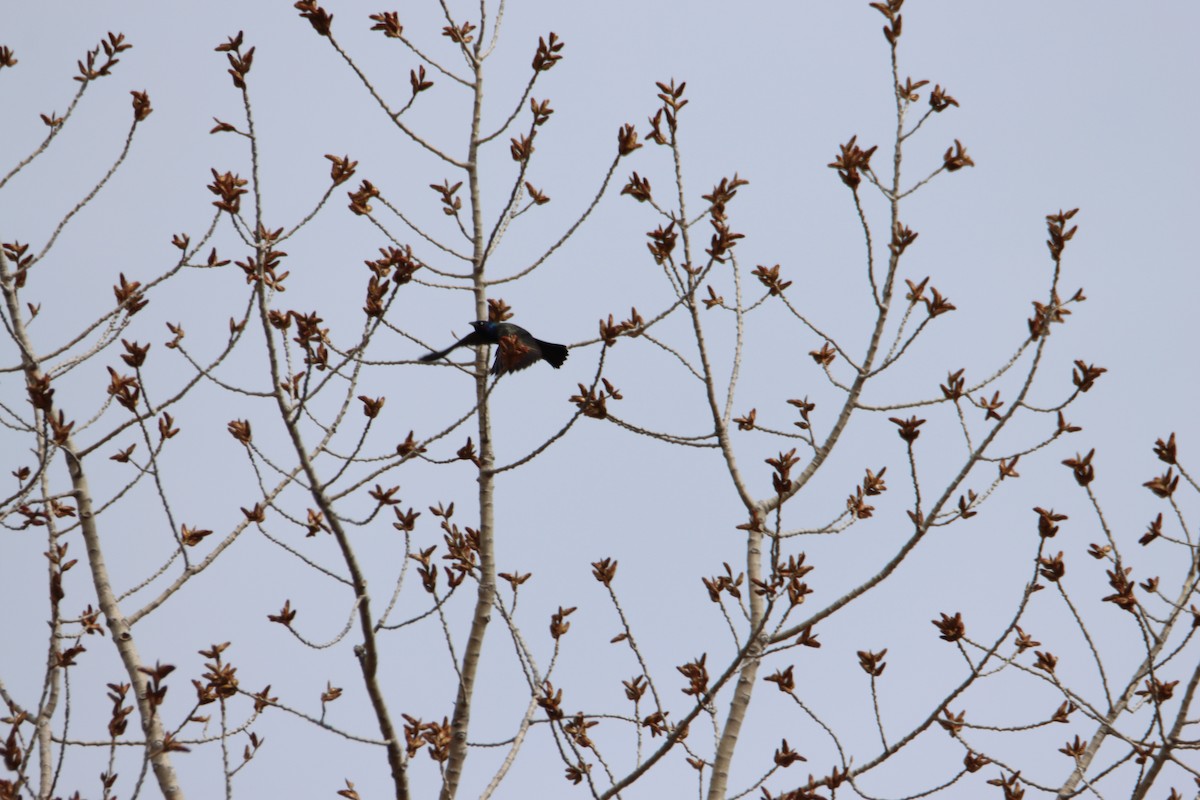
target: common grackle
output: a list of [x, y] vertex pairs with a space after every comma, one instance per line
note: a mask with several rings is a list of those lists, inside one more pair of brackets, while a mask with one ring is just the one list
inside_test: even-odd
[[491, 371], [494, 376], [521, 370], [543, 359], [556, 369], [560, 368], [568, 356], [568, 347], [539, 340], [522, 327], [507, 322], [476, 321], [471, 323], [473, 331], [446, 349], [429, 353], [421, 357], [420, 362], [431, 362], [441, 359], [460, 346], [499, 345]]

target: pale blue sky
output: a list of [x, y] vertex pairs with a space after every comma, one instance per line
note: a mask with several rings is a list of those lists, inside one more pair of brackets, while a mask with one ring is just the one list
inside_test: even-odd
[[[1064, 289], [1084, 288], [1089, 300], [1056, 332], [1037, 404], [1052, 405], [1069, 387], [1070, 363], [1078, 357], [1110, 371], [1067, 415], [1086, 431], [1030, 461], [1024, 479], [973, 525], [952, 528], [895, 579], [895, 588], [830, 624], [822, 651], [794, 656], [811, 692], [869, 759], [874, 726], [854, 650], [892, 648], [885, 708], [900, 728], [929, 702], [921, 677], [954, 673], [927, 620], [958, 606], [982, 627], [1006, 620], [1029, 553], [1005, 545], [1032, 532], [1032, 504], [1073, 504], [1071, 527], [1056, 543], [1102, 588], [1102, 568], [1081, 555], [1100, 536], [1061, 460], [1095, 446], [1111, 524], [1132, 536], [1161, 508], [1139, 484], [1161, 471], [1149, 445], [1175, 429], [1184, 448], [1200, 439], [1195, 417], [1198, 274], [1192, 234], [1197, 216], [1198, 6], [1174, 2], [1111, 5], [1071, 0], [993, 4], [914, 0], [906, 4], [900, 73], [944, 85], [962, 106], [932, 119], [912, 141], [904, 173], [911, 183], [932, 171], [955, 138], [965, 143], [977, 166], [937, 179], [911, 199], [903, 220], [920, 233], [901, 276], [931, 279], [956, 304], [874, 403], [929, 397], [953, 367], [979, 378], [1010, 355], [1048, 281], [1044, 214], [1078, 206], [1080, 231], [1065, 258]], [[64, 111], [74, 89], [74, 62], [107, 31], [122, 31], [133, 44], [112, 76], [94, 84], [53, 149], [0, 193], [0, 241], [44, 242], [59, 218], [104, 174], [129, 126], [129, 90], [148, 90], [155, 111], [140, 130], [127, 164], [55, 245], [54, 278], [31, 283], [27, 298], [46, 307], [33, 332], [49, 350], [55, 326], [90, 318], [119, 273], [145, 281], [174, 260], [173, 233], [200, 235], [210, 216], [209, 168], [249, 173], [242, 139], [209, 133], [214, 117], [241, 125], [241, 103], [213, 47], [241, 29], [257, 53], [251, 79], [268, 221], [290, 228], [328, 185], [326, 153], [349, 154], [360, 168], [315, 224], [287, 244], [292, 280], [281, 306], [320, 310], [342, 337], [357, 331], [364, 261], [386, 243], [374, 226], [344, 209], [344, 191], [368, 178], [442, 237], [455, 233], [426, 185], [460, 177], [392, 129], [349, 70], [287, 3], [0, 2], [0, 39], [21, 62], [0, 72], [2, 173], [45, 136], [38, 114]], [[557, 111], [540, 133], [529, 179], [553, 200], [516, 221], [490, 269], [507, 275], [541, 253], [591, 198], [614, 153], [617, 128], [631, 121], [644, 135], [659, 80], [687, 80], [690, 103], [683, 115], [686, 184], [693, 214], [714, 182], [735, 172], [750, 181], [730, 208], [744, 268], [780, 263], [795, 303], [861, 353], [868, 312], [859, 221], [829, 162], [851, 134], [884, 153], [893, 126], [882, 18], [864, 2], [509, 2], [488, 80], [487, 130], [506, 117], [520, 93], [537, 37], [554, 30], [566, 43], [565, 58], [533, 91]], [[744, 561], [739, 504], [711, 451], [684, 452], [588, 420], [529, 467], [499, 480], [499, 569], [536, 573], [521, 595], [526, 634], [547, 662], [547, 615], [558, 606], [579, 605], [560, 665], [571, 708], [626, 707], [618, 688], [638, 667], [606, 644], [618, 624], [587, 564], [606, 555], [620, 559], [619, 587], [675, 708], [683, 708], [673, 667], [706, 651], [719, 664], [729, 636], [697, 579]], [[348, 598], [257, 538], [139, 627], [143, 657], [180, 664], [171, 698], [182, 705], [201, 660], [194, 651], [230, 638], [245, 689], [272, 683], [283, 699], [311, 710], [327, 679], [347, 688], [347, 708], [331, 707], [339, 723], [373, 735], [348, 648], [311, 654], [264, 619], [292, 597], [313, 640], [332, 638], [350, 612]], [[598, 318], [659, 311], [671, 294], [642, 244], [658, 219], [617, 191], [635, 169], [665, 198], [671, 182], [665, 150], [646, 147], [621, 164], [594, 217], [530, 279], [497, 289], [538, 337], [572, 344], [594, 337]], [[835, 597], [884, 561], [904, 526], [904, 453], [887, 423], [865, 418], [810, 495], [791, 512], [797, 526], [835, 516], [863, 466], [888, 466], [894, 492], [879, 503], [881, 515], [835, 541], [813, 542], [815, 604]], [[369, 798], [387, 794], [382, 751], [350, 746], [271, 713], [255, 728], [270, 741], [234, 784], [240, 796], [332, 796], [346, 776]], [[169, 475], [183, 519], [224, 532], [254, 498], [253, 478], [223, 424], [232, 417], [271, 418], [205, 388], [202, 407], [181, 415], [186, 447], [199, 458]], [[777, 314], [748, 332], [750, 353], [736, 408], [791, 426], [781, 398], [811, 395], [831, 412], [836, 399], [807, 354], [821, 342]], [[706, 412], [692, 383], [659, 350], [624, 340], [611, 353], [606, 374], [628, 396], [611, 410], [632, 422], [688, 435], [702, 432]], [[594, 374], [596, 349], [578, 349], [560, 372], [539, 366], [501, 383], [495, 402], [498, 461], [518, 458], [570, 418], [567, 396]], [[136, 335], [167, 365], [165, 321], [184, 322], [191, 345], [206, 353], [245, 294], [240, 273], [192, 274], [148, 308]], [[433, 429], [466, 408], [465, 383], [447, 370], [401, 367], [374, 375], [363, 391], [388, 397], [380, 445]], [[331, 3], [337, 35], [383, 91], [404, 102], [414, 55], [368, 28], [377, 4]], [[764, 685], [732, 786], [752, 784], [782, 734], [812, 761], [791, 771], [826, 771], [833, 752], [807, 722], [777, 711]], [[525, 691], [497, 617], [472, 741], [506, 739]], [[448, 658], [434, 675], [406, 661], [414, 640], [397, 637], [388, 687], [398, 712], [440, 720], [454, 701]], [[447, 343], [473, 316], [466, 294], [422, 292], [398, 301], [398, 323], [433, 346]], [[462, 156], [468, 92], [439, 74], [407, 118], [416, 129]], [[161, 560], [160, 521], [130, 510], [109, 536], [119, 585], [127, 586]], [[405, 507], [457, 501], [460, 524], [471, 525], [474, 478], [464, 465], [398, 474]], [[5, 531], [0, 550], [8, 575], [0, 601], [11, 608], [42, 585], [41, 541]], [[585, 796], [544, 763], [544, 731], [497, 796]], [[105, 719], [102, 685], [120, 674], [98, 643], [75, 689], [78, 719]], [[436, 4], [410, 3], [400, 13], [414, 39], [458, 68]], [[505, 135], [485, 155], [485, 209], [498, 210], [513, 172]], [[777, 443], [747, 434], [736, 440], [743, 468], [765, 494]], [[920, 441], [937, 469], [961, 449], [953, 417], [941, 416]], [[178, 759], [192, 797], [214, 796], [215, 749]], [[667, 796], [693, 773], [679, 758], [625, 796]], [[66, 771], [62, 788], [92, 796], [102, 763], [83, 757]], [[1030, 768], [1051, 783], [1065, 774], [1061, 729]], [[867, 790], [893, 797], [928, 777], [898, 766]], [[374, 587], [387, 586], [399, 555], [370, 542]], [[0, 680], [32, 692], [27, 666], [5, 649]], [[478, 754], [460, 796], [477, 796], [497, 758]], [[423, 753], [412, 775], [420, 797], [436, 784]], [[258, 364], [248, 352], [229, 374], [255, 386]], [[416, 540], [421, 547], [441, 541], [427, 510]], [[376, 358], [413, 359], [423, 348], [401, 342]], [[41, 637], [41, 618], [10, 621], [19, 636]], [[226, 227], [218, 243], [224, 258], [246, 256]], [[5, 432], [5, 474], [26, 458]], [[78, 567], [70, 606], [83, 605], [89, 590]], [[4, 403], [24, 404], [12, 375], [4, 376]], [[430, 625], [414, 641], [436, 650], [440, 634]], [[81, 739], [101, 738], [103, 722], [76, 731]], [[333, 543], [323, 539], [311, 551], [332, 561]], [[881, 199], [864, 190], [882, 232]]]

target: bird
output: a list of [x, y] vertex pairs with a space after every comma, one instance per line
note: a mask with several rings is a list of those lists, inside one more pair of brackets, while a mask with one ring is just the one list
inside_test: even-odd
[[539, 340], [522, 327], [508, 322], [472, 321], [473, 331], [446, 349], [428, 353], [420, 358], [421, 362], [433, 362], [445, 357], [458, 347], [494, 344], [498, 345], [496, 356], [490, 371], [495, 376], [524, 369], [540, 360], [544, 360], [556, 369], [560, 368], [569, 355], [567, 346]]

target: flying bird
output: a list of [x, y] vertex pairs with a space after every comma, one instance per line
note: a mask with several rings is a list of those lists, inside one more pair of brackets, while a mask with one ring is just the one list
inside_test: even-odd
[[460, 346], [499, 345], [491, 371], [495, 376], [524, 369], [542, 359], [556, 369], [560, 368], [568, 356], [568, 347], [539, 340], [522, 327], [507, 322], [475, 321], [470, 323], [474, 330], [446, 349], [426, 354], [419, 359], [423, 362], [434, 362], [444, 357]]

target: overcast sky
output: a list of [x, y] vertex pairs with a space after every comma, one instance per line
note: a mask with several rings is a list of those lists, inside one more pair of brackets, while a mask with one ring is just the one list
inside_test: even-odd
[[[958, 138], [977, 166], [938, 178], [910, 200], [903, 220], [921, 233], [902, 277], [926, 276], [958, 306], [873, 403], [927, 397], [954, 367], [981, 377], [1010, 355], [1048, 281], [1044, 215], [1080, 206], [1062, 285], [1089, 298], [1055, 334], [1045, 384], [1032, 400], [1049, 406], [1069, 388], [1070, 362], [1080, 358], [1110, 370], [1068, 416], [1086, 432], [1045, 454], [1001, 508], [927, 553], [884, 599], [849, 615], [805, 674], [812, 684], [854, 686], [845, 731], [873, 732], [854, 649], [893, 647], [896, 690], [884, 704], [905, 720], [921, 708], [922, 693], [901, 691], [903, 677], [920, 678], [935, 636], [927, 621], [958, 602], [999, 626], [1014, 598], [986, 594], [1021, 585], [1027, 547], [1008, 558], [995, 543], [1017, 523], [1029, 534], [1032, 504], [1077, 503], [1063, 549], [1080, 559], [1098, 533], [1060, 460], [1095, 446], [1113, 525], [1134, 535], [1159, 508], [1139, 485], [1160, 471], [1149, 445], [1174, 429], [1184, 447], [1200, 439], [1195, 413], [1199, 278], [1195, 252], [1199, 51], [1194, 42], [1200, 11], [1195, 4], [1017, 0], [1000, 4], [913, 0], [906, 5], [900, 73], [944, 86], [962, 105], [930, 120], [911, 144], [905, 174], [911, 183], [935, 169]], [[251, 83], [269, 225], [291, 228], [328, 186], [327, 153], [351, 155], [360, 168], [315, 224], [289, 244], [287, 308], [321, 310], [343, 342], [355, 335], [365, 260], [387, 243], [376, 228], [345, 210], [342, 192], [368, 178], [440, 237], [455, 233], [427, 185], [462, 178], [392, 128], [340, 57], [286, 3], [16, 2], [0, 2], [0, 44], [13, 48], [20, 64], [0, 72], [0, 172], [6, 173], [46, 135], [38, 114], [64, 113], [74, 90], [75, 62], [109, 30], [133, 43], [112, 75], [91, 87], [54, 149], [0, 192], [0, 241], [44, 243], [63, 214], [103, 175], [125, 139], [131, 90], [147, 90], [154, 107], [122, 169], [57, 242], [53, 279], [31, 285], [27, 299], [46, 304], [36, 335], [49, 350], [55, 325], [90, 318], [119, 274], [145, 281], [176, 259], [172, 234], [201, 235], [211, 216], [210, 168], [249, 174], [244, 139], [209, 133], [215, 117], [242, 126], [241, 104], [215, 46], [240, 30], [256, 51]], [[495, 129], [518, 101], [538, 37], [553, 31], [565, 42], [564, 59], [533, 91], [556, 109], [539, 136], [529, 180], [553, 199], [515, 222], [490, 267], [496, 276], [517, 272], [556, 240], [597, 192], [625, 122], [646, 134], [658, 81], [688, 81], [681, 130], [690, 207], [723, 176], [749, 179], [730, 208], [743, 266], [781, 264], [792, 300], [861, 353], [869, 327], [861, 231], [847, 192], [827, 165], [851, 135], [886, 152], [894, 125], [882, 18], [864, 2], [509, 2], [489, 74], [484, 129]], [[714, 455], [671, 448], [586, 419], [544, 456], [499, 481], [499, 569], [533, 572], [524, 626], [548, 661], [545, 621], [556, 606], [580, 606], [561, 666], [575, 707], [620, 706], [619, 681], [636, 673], [627, 656], [604, 651], [618, 624], [587, 564], [606, 555], [621, 559], [622, 588], [663, 675], [706, 650], [715, 663], [729, 641], [697, 578], [744, 561], [740, 506]], [[349, 649], [312, 655], [264, 620], [287, 598], [302, 598], [312, 639], [332, 638], [353, 602], [257, 539], [216, 576], [143, 624], [143, 658], [170, 661], [194, 677], [201, 647], [232, 638], [245, 689], [270, 683], [309, 711], [328, 679], [362, 700]], [[648, 146], [621, 164], [594, 216], [529, 279], [497, 287], [523, 324], [543, 339], [572, 344], [595, 338], [598, 318], [659, 311], [671, 297], [643, 242], [660, 220], [618, 191], [635, 169], [666, 197], [671, 181], [666, 151]], [[350, 777], [367, 798], [387, 794], [383, 755], [312, 732], [284, 733], [282, 715], [260, 723], [269, 743], [235, 783], [241, 796], [330, 796]], [[892, 465], [897, 495], [857, 537], [815, 544], [826, 600], [877, 568], [903, 525], [903, 451], [891, 430], [876, 419], [843, 446], [847, 453], [807, 508], [819, 523], [868, 465]], [[253, 498], [253, 479], [224, 422], [256, 413], [213, 391], [218, 414], [185, 417], [185, 441], [198, 460], [172, 476], [184, 518], [225, 531]], [[559, 372], [541, 365], [501, 383], [495, 400], [498, 462], [511, 462], [563, 425], [574, 409], [565, 399], [594, 374], [597, 347], [579, 348]], [[610, 354], [606, 373], [627, 396], [612, 409], [635, 424], [700, 434], [707, 413], [686, 376], [645, 343], [622, 341]], [[741, 414], [752, 407], [787, 428], [782, 399], [830, 391], [807, 353], [822, 342], [777, 316], [750, 330]], [[362, 390], [389, 397], [381, 445], [432, 429], [470, 407], [464, 381], [445, 370], [399, 366]], [[198, 344], [216, 341], [245, 294], [240, 272], [190, 276], [137, 331], [165, 361], [163, 321], [182, 321]], [[330, 3], [336, 34], [385, 94], [403, 104], [415, 56], [369, 28], [376, 4]], [[494, 655], [472, 741], [504, 740], [524, 690], [500, 625], [492, 625]], [[467, 293], [404, 294], [394, 312], [405, 329], [434, 347], [465, 333], [473, 313]], [[406, 117], [420, 133], [463, 158], [469, 93], [431, 70], [435, 85]], [[457, 501], [462, 524], [472, 525], [474, 479], [463, 467], [399, 475], [405, 507]], [[41, 590], [43, 540], [4, 532], [0, 600], [9, 608]], [[397, 710], [433, 720], [451, 712], [450, 661], [438, 673], [389, 674]], [[108, 541], [130, 536], [130, 560], [111, 559], [123, 587], [136, 582], [166, 551], [132, 508]], [[804, 753], [811, 723], [772, 720], [752, 734], [733, 786], [752, 784], [782, 732]], [[407, 3], [400, 15], [415, 42], [462, 73], [436, 3]], [[494, 214], [508, 194], [507, 134], [485, 154], [485, 210]], [[770, 492], [765, 459], [787, 446], [743, 438], [738, 449], [761, 494]], [[498, 796], [528, 796], [562, 770], [522, 762]], [[78, 703], [104, 720], [103, 684], [120, 676], [116, 662], [81, 679]], [[214, 796], [212, 752], [180, 768], [194, 797]], [[0, 675], [10, 689], [33, 691], [32, 666], [4, 647]], [[102, 763], [80, 760], [60, 787], [92, 796]], [[648, 798], [692, 774], [680, 763], [627, 795]], [[898, 770], [869, 787], [892, 797], [924, 778]], [[195, 479], [216, 466], [233, 484], [232, 502], [212, 502], [216, 478]], [[1051, 782], [1065, 774], [1060, 754], [1027, 765]], [[415, 359], [424, 349], [401, 339], [379, 358]], [[476, 796], [492, 771], [469, 767], [463, 796]], [[812, 735], [814, 773], [832, 763], [828, 743]], [[264, 385], [250, 357], [231, 374], [246, 385]], [[375, 729], [360, 707], [339, 720], [370, 735]], [[224, 258], [246, 256], [227, 228], [218, 240]], [[86, 575], [74, 573], [71, 609], [87, 601]], [[423, 755], [413, 784], [426, 792], [435, 778]], [[251, 663], [256, 638], [285, 655]], [[987, 558], [1014, 569], [1003, 581], [978, 567]], [[427, 511], [418, 545], [440, 541]], [[38, 642], [40, 618], [11, 623]], [[948, 562], [969, 570], [934, 585]], [[24, 450], [3, 457], [5, 474], [23, 462]], [[180, 706], [191, 691], [181, 678], [173, 689]], [[582, 792], [562, 781], [546, 797]], [[437, 648], [437, 629], [412, 640]], [[451, 3], [456, 13], [475, 13], [476, 3]], [[374, 563], [382, 587], [394, 569]], [[903, 630], [923, 636], [905, 649]], [[103, 738], [100, 723], [79, 738]], [[886, 211], [876, 194], [867, 212]], [[6, 387], [3, 402], [25, 403]]]

